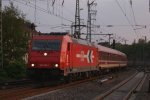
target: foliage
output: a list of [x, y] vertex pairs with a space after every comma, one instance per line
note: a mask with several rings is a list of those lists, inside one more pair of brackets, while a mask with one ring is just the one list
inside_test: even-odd
[[4, 11], [3, 12], [3, 41], [4, 45], [3, 43], [4, 51], [3, 49], [4, 53], [4, 65], [6, 65], [6, 66], [10, 64], [10, 61], [14, 60], [18, 60], [22, 59], [22, 58], [24, 55], [26, 51], [28, 38], [26, 35], [26, 31], [24, 30], [25, 24], [24, 15], [20, 13], [17, 9], [17, 8], [14, 7], [12, 3], [10, 3], [10, 7], [5, 7]]
[[26, 23], [30, 23], [29, 22], [25, 20], [25, 15], [21, 13], [18, 9], [14, 7], [13, 2], [12, 4], [11, 2], [9, 7], [5, 7], [2, 14], [3, 17], [2, 21], [3, 27], [3, 52], [4, 64], [4, 68], [0, 73], [3, 76], [5, 76], [5, 74], [7, 74], [6, 76], [13, 78], [20, 78], [25, 76], [25, 65], [23, 59], [23, 57], [27, 51], [27, 45], [29, 37], [28, 32], [26, 30], [27, 27]]
[[150, 65], [149, 61], [150, 63], [150, 41], [148, 42], [144, 41], [146, 40], [139, 39], [138, 43], [136, 43], [134, 42], [133, 44], [129, 45], [116, 44], [116, 49], [117, 49], [123, 52], [127, 55], [128, 59], [128, 61], [129, 61], [136, 64], [137, 65]]
[[5, 81], [7, 78], [8, 77], [6, 71], [2, 69], [0, 69], [0, 81]]
[[21, 63], [23, 62], [17, 61], [12, 61], [9, 66], [5, 68], [7, 73], [8, 77], [13, 78], [19, 79], [25, 77], [25, 64]]

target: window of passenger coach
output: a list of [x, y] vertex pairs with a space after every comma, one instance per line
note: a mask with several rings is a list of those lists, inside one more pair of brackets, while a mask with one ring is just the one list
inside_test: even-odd
[[33, 40], [32, 43], [32, 50], [60, 50], [61, 41], [59, 40]]

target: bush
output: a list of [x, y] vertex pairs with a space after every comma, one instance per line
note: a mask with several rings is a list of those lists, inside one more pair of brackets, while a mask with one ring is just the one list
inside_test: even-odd
[[0, 69], [0, 82], [7, 80], [7, 76], [8, 78], [6, 71], [4, 69]]
[[26, 75], [26, 73], [25, 64], [24, 64], [21, 62], [17, 61], [13, 61], [13, 63], [12, 61], [10, 65], [9, 63], [9, 65], [6, 69], [8, 77], [18, 79], [24, 78]]

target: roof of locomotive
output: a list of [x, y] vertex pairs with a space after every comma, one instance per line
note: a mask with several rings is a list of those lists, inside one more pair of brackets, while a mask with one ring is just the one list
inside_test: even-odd
[[94, 44], [89, 42], [89, 41], [84, 40], [86, 39], [77, 39], [73, 37], [71, 37], [71, 35], [69, 33], [65, 32], [53, 32], [49, 33], [44, 33], [37, 35], [33, 36], [33, 39], [50, 39], [51, 36], [53, 39], [63, 39], [69, 42], [77, 43], [85, 45], [94, 46], [96, 46]]
[[63, 37], [64, 36], [68, 34], [69, 33], [64, 32], [60, 33], [56, 32], [58, 33], [51, 32], [53, 33], [43, 33], [36, 35], [33, 36], [32, 39], [51, 39], [49, 38], [58, 39], [62, 39]]

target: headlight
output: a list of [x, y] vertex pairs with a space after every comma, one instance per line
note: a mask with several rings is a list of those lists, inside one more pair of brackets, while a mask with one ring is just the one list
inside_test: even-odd
[[47, 56], [47, 53], [44, 53], [44, 56]]
[[58, 66], [58, 64], [55, 64], [56, 69]]
[[36, 64], [31, 64], [32, 67], [36, 66], [34, 65]]

